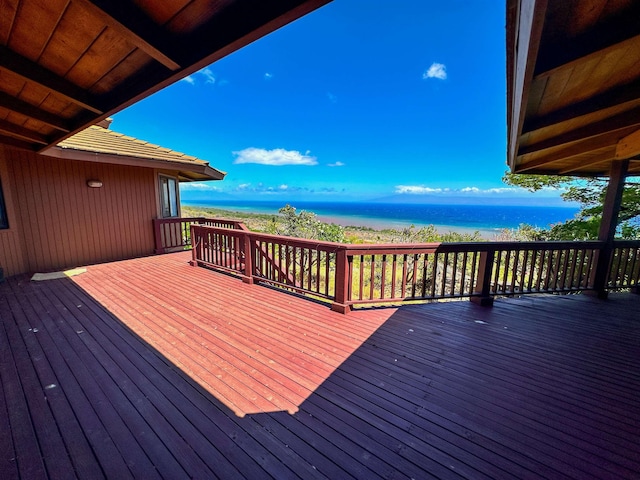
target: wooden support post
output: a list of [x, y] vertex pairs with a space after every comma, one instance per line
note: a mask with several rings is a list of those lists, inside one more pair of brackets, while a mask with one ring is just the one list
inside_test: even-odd
[[351, 306], [348, 302], [349, 290], [349, 280], [348, 258], [345, 249], [341, 249], [336, 252], [336, 269], [335, 292], [335, 299], [331, 306], [331, 310], [344, 314], [348, 314], [351, 310]]
[[158, 254], [165, 253], [163, 245], [161, 227], [160, 219], [156, 218], [154, 220], [153, 218], [154, 236], [155, 246], [154, 250], [154, 254]]
[[191, 224], [190, 227], [190, 231], [192, 246], [191, 253], [192, 251], [192, 260], [188, 263], [192, 266], [198, 266], [197, 257], [197, 250], [201, 242], [196, 235], [196, 229], [198, 229], [197, 225]]
[[494, 301], [490, 291], [491, 285], [491, 279], [493, 270], [494, 256], [494, 250], [484, 251], [480, 253], [479, 265], [477, 277], [477, 281], [474, 292], [474, 296], [469, 299], [475, 303], [482, 306], [492, 306]]
[[597, 253], [595, 258], [596, 266], [593, 272], [590, 281], [594, 291], [590, 293], [602, 299], [607, 299], [607, 284], [609, 276], [610, 263], [613, 251], [615, 231], [617, 226], [625, 180], [628, 171], [629, 159], [612, 163], [609, 181], [606, 193], [603, 209], [603, 214], [600, 226], [598, 239], [604, 243], [602, 249]]
[[250, 235], [244, 233], [243, 237], [244, 251], [244, 275], [242, 279], [244, 283], [250, 284], [254, 284], [254, 278], [253, 274], [254, 268], [253, 263], [254, 265], [254, 250], [255, 240], [252, 239]]

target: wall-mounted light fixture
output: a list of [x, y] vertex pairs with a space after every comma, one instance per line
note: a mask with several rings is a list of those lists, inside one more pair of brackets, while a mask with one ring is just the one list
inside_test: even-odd
[[87, 182], [87, 186], [91, 188], [99, 188], [103, 186], [103, 185], [102, 181], [98, 180], [88, 180]]

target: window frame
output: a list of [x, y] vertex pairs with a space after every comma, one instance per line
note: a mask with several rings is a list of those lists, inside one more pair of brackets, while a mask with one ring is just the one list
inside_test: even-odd
[[0, 178], [0, 230], [4, 230], [9, 229], [9, 221], [4, 194], [2, 186], [2, 182]]
[[[160, 205], [160, 214], [161, 218], [179, 218], [180, 214], [179, 189], [179, 180], [175, 177], [161, 174], [159, 175]], [[171, 186], [173, 182], [173, 193]]]

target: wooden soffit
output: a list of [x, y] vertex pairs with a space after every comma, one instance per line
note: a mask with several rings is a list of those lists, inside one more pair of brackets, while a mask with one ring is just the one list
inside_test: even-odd
[[149, 95], [175, 82], [325, 4], [331, 0], [12, 0], [0, 2], [0, 143], [37, 151], [42, 151]]
[[636, 0], [507, 0], [507, 93], [508, 161], [511, 171], [518, 173], [534, 173], [555, 175], [608, 176], [612, 162], [630, 158], [629, 175], [640, 174], [640, 124], [640, 3]]

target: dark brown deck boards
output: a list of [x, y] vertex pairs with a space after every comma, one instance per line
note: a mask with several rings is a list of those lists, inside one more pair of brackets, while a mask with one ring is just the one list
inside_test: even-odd
[[373, 479], [378, 478], [640, 478], [640, 296], [615, 293], [607, 302], [583, 296], [535, 297], [499, 301], [489, 310], [466, 301], [355, 312], [344, 317], [321, 305], [186, 264], [187, 256], [181, 253], [88, 267], [88, 272], [75, 278], [32, 283], [25, 277], [11, 278], [0, 287], [0, 478], [285, 478]]

